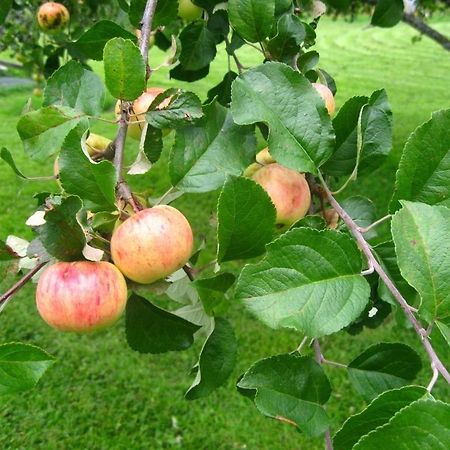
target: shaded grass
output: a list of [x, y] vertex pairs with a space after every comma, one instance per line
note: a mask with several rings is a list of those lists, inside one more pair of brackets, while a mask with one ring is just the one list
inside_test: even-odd
[[[289, 331], [272, 331], [257, 322], [237, 305], [233, 305], [230, 316], [239, 340], [239, 363], [229, 383], [206, 399], [190, 402], [183, 400], [183, 394], [192, 379], [188, 373], [196, 359], [200, 344], [185, 352], [158, 356], [139, 355], [128, 348], [125, 341], [122, 321], [106, 332], [87, 336], [60, 334], [48, 328], [36, 314], [33, 299], [33, 286], [27, 286], [14, 300], [1, 317], [0, 342], [18, 340], [33, 343], [46, 349], [58, 358], [58, 362], [48, 373], [36, 389], [18, 396], [2, 398], [0, 405], [0, 449], [157, 449], [172, 448], [201, 449], [322, 449], [322, 439], [308, 440], [288, 426], [262, 418], [249, 401], [238, 395], [233, 386], [236, 378], [258, 358], [294, 350], [302, 337]], [[387, 89], [394, 112], [395, 125], [394, 150], [386, 164], [369, 178], [360, 180], [351, 187], [351, 191], [373, 197], [381, 216], [391, 194], [396, 166], [406, 137], [434, 111], [449, 106], [448, 75], [450, 68], [448, 54], [430, 41], [424, 40], [413, 46], [410, 41], [415, 32], [402, 25], [391, 30], [363, 29], [363, 24], [326, 21], [321, 24], [317, 46], [322, 56], [321, 66], [335, 76], [339, 89], [336, 101], [341, 105], [349, 96], [367, 94], [382, 87]], [[31, 232], [23, 223], [36, 207], [30, 201], [31, 194], [41, 191], [56, 191], [56, 183], [39, 185], [18, 180], [3, 163], [0, 168], [2, 180], [0, 228], [1, 238], [14, 233], [31, 239]], [[398, 340], [417, 347], [417, 339], [411, 331], [403, 329], [392, 319], [383, 329], [367, 331], [353, 338], [343, 333], [324, 339], [323, 349], [329, 359], [348, 362], [371, 343]], [[24, 156], [15, 128], [17, 118], [30, 93], [18, 90], [6, 94], [0, 93], [0, 146], [6, 145], [13, 153], [20, 167], [29, 175], [51, 175], [52, 164], [38, 165]], [[334, 391], [328, 407], [334, 431], [349, 414], [360, 409], [364, 403], [354, 392], [343, 369], [328, 369]], [[208, 257], [214, 252], [214, 230], [208, 223], [215, 206], [215, 194], [185, 196], [176, 203], [187, 215], [197, 234], [207, 234], [209, 241]], [[165, 169], [166, 155], [147, 176], [132, 182], [137, 189], [151, 195], [159, 195], [169, 187], [169, 180]], [[209, 77], [195, 84], [195, 90], [204, 100], [206, 91], [221, 79], [227, 61], [222, 53], [213, 64]], [[165, 70], [154, 74], [152, 84], [172, 86]], [[258, 63], [260, 54], [241, 51], [242, 60], [248, 65]], [[93, 129], [110, 137], [114, 136], [114, 128], [98, 121]], [[436, 392], [449, 399], [449, 392], [440, 381]], [[436, 26], [450, 33], [450, 23], [443, 21]], [[429, 379], [429, 370], [422, 370], [420, 378], [423, 383]], [[136, 145], [129, 141], [128, 149], [134, 153]]]

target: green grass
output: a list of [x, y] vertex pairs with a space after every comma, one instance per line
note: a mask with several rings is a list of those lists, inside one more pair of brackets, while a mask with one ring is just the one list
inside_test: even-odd
[[[0, 403], [0, 449], [115, 449], [298, 449], [313, 450], [323, 448], [322, 439], [308, 440], [288, 426], [263, 418], [249, 401], [240, 396], [234, 388], [235, 379], [258, 358], [294, 350], [302, 336], [287, 331], [275, 332], [266, 328], [244, 312], [239, 304], [234, 304], [230, 316], [239, 340], [239, 362], [231, 380], [207, 399], [190, 402], [183, 400], [183, 393], [192, 380], [188, 371], [196, 360], [200, 345], [181, 353], [158, 356], [142, 356], [128, 349], [124, 338], [123, 321], [104, 333], [87, 336], [60, 334], [48, 328], [36, 314], [32, 286], [27, 286], [11, 303], [1, 317], [0, 342], [23, 341], [41, 346], [57, 357], [58, 361], [34, 390], [12, 397], [2, 397]], [[340, 106], [348, 97], [369, 93], [382, 87], [387, 89], [394, 111], [395, 127], [394, 150], [386, 164], [371, 176], [354, 184], [350, 190], [373, 197], [381, 215], [392, 191], [395, 169], [407, 136], [435, 110], [449, 107], [448, 82], [450, 63], [448, 53], [426, 38], [414, 45], [410, 42], [415, 33], [403, 24], [391, 30], [365, 29], [361, 21], [352, 24], [327, 20], [321, 24], [317, 46], [322, 56], [321, 66], [335, 76], [338, 86], [337, 102]], [[5, 164], [1, 164], [1, 196], [0, 237], [12, 234], [32, 238], [24, 222], [36, 207], [29, 199], [36, 192], [57, 189], [55, 184], [40, 185], [21, 181], [12, 174]], [[383, 329], [365, 332], [354, 338], [343, 333], [324, 339], [323, 347], [327, 358], [347, 362], [372, 343], [382, 341], [402, 341], [418, 347], [418, 341], [412, 331], [400, 327], [391, 319]], [[51, 163], [43, 167], [26, 159], [14, 126], [30, 93], [23, 91], [0, 93], [0, 146], [7, 146], [13, 153], [20, 167], [29, 175], [51, 174]], [[343, 370], [327, 368], [334, 390], [328, 409], [335, 431], [348, 415], [361, 409], [365, 403], [353, 391]], [[197, 234], [208, 235], [211, 255], [213, 231], [209, 224], [210, 213], [214, 210], [214, 195], [185, 196], [177, 204], [191, 221]], [[135, 184], [137, 188], [156, 195], [169, 188], [163, 159], [151, 173]], [[196, 92], [204, 98], [206, 91], [220, 80], [227, 60], [220, 54], [208, 78], [196, 84]], [[153, 84], [172, 86], [165, 70], [154, 74]], [[450, 391], [440, 381], [435, 394], [449, 401]], [[94, 129], [112, 137], [115, 129], [101, 122]], [[246, 52], [241, 55], [246, 64], [257, 64], [258, 54]], [[436, 27], [450, 35], [450, 21], [440, 21]], [[430, 372], [427, 367], [420, 374], [420, 382], [428, 381]]]

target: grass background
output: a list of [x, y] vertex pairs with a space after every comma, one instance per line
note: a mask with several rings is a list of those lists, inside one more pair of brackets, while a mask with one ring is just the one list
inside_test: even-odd
[[[1, 317], [0, 342], [23, 341], [41, 346], [57, 357], [58, 361], [34, 390], [15, 396], [0, 398], [0, 449], [158, 449], [175, 448], [198, 449], [323, 449], [323, 439], [309, 440], [293, 429], [260, 416], [252, 404], [237, 393], [234, 387], [235, 379], [258, 358], [294, 350], [302, 337], [290, 331], [271, 331], [248, 315], [239, 304], [233, 305], [230, 317], [239, 341], [239, 357], [237, 367], [230, 382], [208, 398], [192, 402], [185, 401], [182, 395], [192, 380], [188, 372], [197, 359], [200, 343], [185, 352], [158, 356], [140, 356], [126, 346], [122, 321], [106, 332], [87, 336], [57, 333], [46, 326], [37, 315], [34, 304], [33, 286], [27, 286], [11, 303]], [[337, 106], [353, 95], [367, 95], [379, 88], [386, 87], [394, 113], [394, 150], [386, 163], [369, 178], [358, 180], [349, 190], [373, 198], [381, 217], [391, 196], [396, 167], [405, 141], [410, 133], [436, 110], [450, 107], [449, 87], [450, 59], [447, 52], [428, 39], [412, 44], [415, 32], [403, 24], [388, 30], [366, 28], [365, 21], [351, 22], [324, 20], [319, 27], [317, 47], [321, 55], [321, 66], [335, 77], [338, 87]], [[6, 165], [0, 163], [1, 198], [0, 235], [4, 239], [10, 233], [31, 239], [31, 234], [24, 223], [36, 206], [29, 199], [34, 193], [47, 190], [56, 191], [56, 185], [24, 182], [15, 177]], [[399, 341], [419, 347], [414, 333], [401, 327], [391, 318], [382, 329], [367, 331], [353, 338], [343, 332], [323, 340], [323, 351], [329, 359], [347, 362], [372, 343]], [[25, 173], [31, 175], [51, 174], [51, 163], [42, 168], [25, 157], [15, 128], [17, 119], [31, 92], [20, 90], [0, 91], [0, 146], [8, 147]], [[327, 367], [334, 391], [327, 408], [333, 422], [332, 431], [336, 431], [348, 415], [361, 409], [365, 403], [353, 390], [343, 370]], [[202, 233], [209, 237], [209, 257], [212, 253], [214, 229], [209, 225], [209, 218], [215, 207], [215, 195], [186, 195], [175, 204], [188, 216], [198, 236]], [[152, 195], [162, 194], [170, 186], [162, 158], [149, 175], [133, 183], [137, 189]], [[222, 78], [226, 65], [226, 59], [222, 52], [213, 64], [207, 78], [191, 86], [204, 99], [207, 91]], [[152, 84], [168, 87], [173, 85], [164, 69], [154, 74]], [[240, 56], [246, 66], [260, 62], [258, 53], [241, 50]], [[112, 137], [115, 129], [104, 123], [96, 123], [93, 130]], [[450, 390], [439, 382], [435, 394], [450, 401]], [[450, 21], [442, 20], [434, 26], [444, 33], [450, 34]], [[420, 381], [426, 383], [431, 371], [426, 367], [420, 374]], [[131, 142], [127, 145], [132, 154], [136, 145]], [[162, 58], [156, 51], [152, 61]]]

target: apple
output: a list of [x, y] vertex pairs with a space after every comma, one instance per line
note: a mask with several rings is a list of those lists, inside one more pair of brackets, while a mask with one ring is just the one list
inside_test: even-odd
[[48, 33], [57, 33], [63, 30], [67, 25], [69, 23], [70, 17], [69, 11], [67, 9], [64, 5], [56, 2], [45, 2], [39, 9], [37, 15], [38, 24], [42, 30]]
[[190, 22], [197, 19], [201, 17], [202, 12], [202, 8], [201, 8], [196, 5], [190, 0], [179, 0], [178, 12], [178, 16], [183, 19]]
[[126, 277], [139, 283], [148, 284], [167, 276], [184, 266], [191, 256], [193, 248], [193, 234], [189, 223], [183, 214], [175, 208], [165, 205], [161, 205], [145, 209], [137, 213], [126, 220], [114, 231], [111, 240], [111, 254], [114, 263]]
[[276, 209], [276, 224], [290, 226], [307, 214], [311, 203], [311, 195], [309, 187], [304, 175], [294, 170], [285, 167], [277, 163], [273, 163], [268, 165], [263, 166], [250, 177], [265, 189], [272, 201]]
[[33, 96], [38, 97], [42, 97], [43, 93], [42, 89], [38, 87], [37, 87], [33, 89]]
[[104, 152], [112, 142], [111, 140], [103, 136], [94, 133], [90, 133], [90, 134], [86, 141], [86, 145], [89, 155], [92, 156]]
[[266, 165], [271, 164], [276, 162], [270, 154], [269, 151], [268, 147], [264, 148], [264, 149], [257, 153], [256, 158], [257, 163], [258, 163], [262, 165]]
[[[107, 150], [108, 146], [113, 142], [104, 136], [93, 133], [90, 134], [86, 141], [86, 145], [88, 152], [89, 156], [93, 157], [92, 156], [100, 154]], [[59, 176], [59, 155], [54, 162], [53, 169], [53, 173], [56, 178], [60, 177]]]
[[312, 83], [312, 85], [323, 99], [325, 102], [326, 107], [330, 116], [334, 113], [336, 105], [335, 104], [335, 100], [332, 92], [328, 87], [323, 84], [319, 83]]
[[41, 275], [37, 284], [36, 297], [37, 308], [43, 320], [56, 329], [63, 331], [88, 332], [104, 328], [114, 323], [124, 311], [127, 299], [127, 287], [125, 279], [119, 270], [111, 263], [102, 261], [98, 262], [82, 261], [75, 262], [59, 262], [47, 268]]
[[[130, 122], [141, 122], [134, 124], [129, 124], [128, 129], [128, 136], [140, 141], [142, 131], [144, 127], [145, 115], [154, 99], [166, 90], [158, 87], [153, 88], [149, 88], [139, 97], [133, 102], [133, 115], [130, 119]], [[120, 101], [117, 101], [115, 108], [116, 117], [120, 117]], [[170, 102], [170, 96], [161, 103], [160, 107], [166, 107]]]

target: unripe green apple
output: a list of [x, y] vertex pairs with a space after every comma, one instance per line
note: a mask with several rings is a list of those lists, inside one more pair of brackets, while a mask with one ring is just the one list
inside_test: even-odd
[[[100, 153], [104, 152], [111, 143], [112, 141], [104, 136], [93, 133], [91, 133], [86, 141], [86, 145], [88, 152], [89, 156], [93, 156]], [[59, 156], [54, 160], [53, 173], [56, 178], [59, 176]]]
[[124, 275], [130, 279], [139, 283], [148, 284], [171, 274], [185, 265], [192, 253], [193, 247], [193, 234], [189, 223], [183, 214], [175, 208], [165, 205], [161, 205], [145, 209], [132, 216], [120, 225], [114, 232], [111, 239], [111, 253], [114, 263]]
[[99, 153], [103, 153], [108, 147], [112, 141], [104, 136], [93, 133], [90, 134], [86, 141], [86, 145], [89, 155], [93, 156]]
[[45, 2], [39, 9], [37, 15], [38, 24], [42, 30], [50, 34], [60, 32], [66, 27], [70, 20], [70, 16], [69, 12], [65, 6], [59, 3], [53, 2]]
[[189, 22], [197, 19], [201, 16], [202, 12], [202, 8], [198, 7], [197, 5], [193, 4], [191, 0], [179, 0], [178, 15], [181, 18]]
[[[140, 141], [142, 131], [144, 127], [145, 115], [154, 99], [160, 94], [166, 90], [158, 87], [152, 87], [154, 88], [149, 88], [139, 97], [133, 102], [133, 114], [130, 118], [130, 122], [140, 122], [135, 124], [131, 123], [128, 127], [128, 136]], [[115, 108], [115, 114], [118, 119], [120, 116], [120, 101], [117, 101]], [[166, 107], [170, 102], [170, 96], [161, 103], [160, 107]]]
[[310, 208], [311, 198], [310, 190], [305, 175], [276, 163], [263, 166], [250, 177], [265, 189], [272, 201], [276, 209], [276, 223], [280, 225], [285, 225], [289, 226], [305, 216]]
[[323, 99], [325, 103], [327, 109], [330, 116], [334, 113], [336, 105], [335, 104], [335, 100], [332, 91], [326, 86], [320, 83], [312, 83], [312, 85]]
[[103, 262], [77, 261], [79, 262], [59, 262], [47, 268], [41, 275], [38, 282], [36, 293], [36, 300], [37, 308], [43, 320], [56, 329], [63, 331], [88, 332], [104, 328], [114, 323], [120, 316], [124, 310], [127, 299], [127, 286], [124, 278], [120, 271], [111, 263]]

